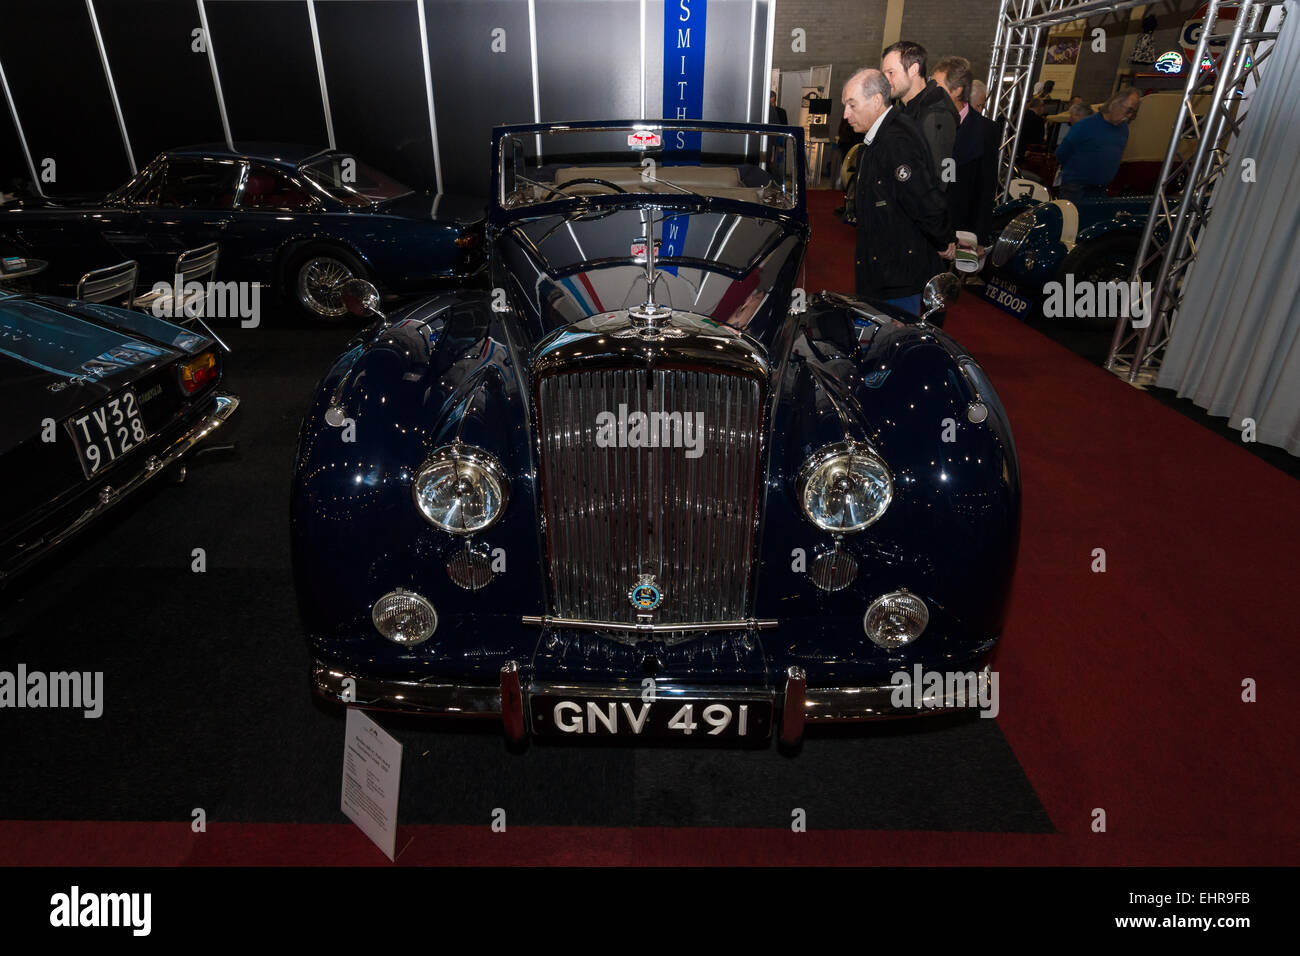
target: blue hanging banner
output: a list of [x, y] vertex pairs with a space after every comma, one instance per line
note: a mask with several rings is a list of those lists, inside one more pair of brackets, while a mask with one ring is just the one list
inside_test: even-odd
[[[663, 115], [666, 120], [681, 119], [702, 119], [708, 0], [666, 0], [664, 7], [664, 60]], [[664, 136], [664, 162], [670, 164], [699, 163], [701, 133], [670, 130]]]
[[[683, 255], [687, 232], [690, 222], [689, 215], [669, 213], [661, 224], [661, 242], [656, 254], [663, 259], [674, 258]], [[678, 267], [671, 265], [660, 266], [660, 271], [676, 276]]]

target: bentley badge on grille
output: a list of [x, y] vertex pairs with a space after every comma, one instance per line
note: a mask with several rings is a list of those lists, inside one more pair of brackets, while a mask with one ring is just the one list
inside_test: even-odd
[[654, 574], [643, 574], [639, 576], [637, 585], [630, 590], [629, 597], [633, 607], [639, 610], [648, 611], [656, 609], [662, 601], [662, 592], [656, 583]]

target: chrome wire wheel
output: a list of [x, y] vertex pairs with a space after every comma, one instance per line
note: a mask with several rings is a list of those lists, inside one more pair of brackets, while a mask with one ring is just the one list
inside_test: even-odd
[[329, 318], [339, 318], [347, 312], [340, 293], [341, 285], [354, 275], [350, 267], [339, 259], [326, 255], [317, 255], [304, 261], [297, 271], [297, 299], [301, 306], [313, 314]]

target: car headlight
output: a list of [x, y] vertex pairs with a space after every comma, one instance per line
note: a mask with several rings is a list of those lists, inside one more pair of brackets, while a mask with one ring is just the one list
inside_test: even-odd
[[998, 267], [1005, 266], [1024, 243], [1035, 223], [1034, 210], [1025, 210], [1014, 217], [1004, 229], [996, 241], [991, 256], [992, 264]]
[[437, 449], [420, 468], [413, 485], [413, 500], [423, 516], [433, 525], [452, 534], [467, 535], [487, 529], [498, 521], [508, 502], [509, 484], [503, 469], [491, 454], [474, 446], [455, 443]]
[[851, 442], [843, 442], [827, 446], [814, 453], [804, 464], [797, 479], [797, 496], [805, 516], [819, 528], [835, 533], [851, 533], [859, 531], [878, 520], [892, 501], [894, 489], [891, 473], [885, 463], [864, 446]]

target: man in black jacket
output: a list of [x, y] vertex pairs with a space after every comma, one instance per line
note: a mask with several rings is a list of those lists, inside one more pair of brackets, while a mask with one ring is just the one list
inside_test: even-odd
[[843, 89], [844, 114], [856, 132], [865, 134], [853, 200], [857, 211], [857, 237], [855, 275], [857, 295], [891, 303], [915, 315], [920, 315], [921, 293], [927, 280], [946, 269], [943, 259], [952, 259], [955, 250], [953, 230], [949, 224], [945, 199], [933, 169], [929, 150], [918, 126], [890, 103], [890, 84], [881, 72], [865, 68], [852, 75]]
[[996, 124], [972, 108], [969, 99], [974, 78], [969, 62], [964, 57], [951, 56], [943, 58], [935, 67], [932, 79], [947, 91], [960, 118], [953, 149], [955, 178], [946, 191], [950, 220], [954, 230], [973, 232], [982, 248], [989, 243], [998, 161], [998, 130]]
[[924, 47], [911, 41], [900, 41], [888, 47], [882, 55], [881, 71], [885, 76], [902, 111], [919, 125], [933, 157], [933, 169], [940, 178], [939, 189], [944, 189], [944, 160], [951, 158], [958, 122], [957, 110], [953, 106], [948, 94], [932, 80], [927, 82], [926, 75], [928, 55]]

